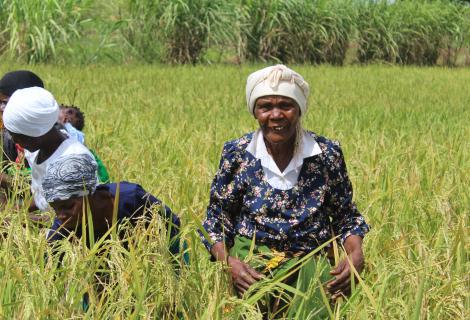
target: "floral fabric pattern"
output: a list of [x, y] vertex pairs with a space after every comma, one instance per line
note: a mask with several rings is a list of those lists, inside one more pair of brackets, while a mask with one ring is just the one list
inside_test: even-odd
[[347, 174], [345, 162], [339, 143], [317, 135], [308, 131], [321, 147], [322, 153], [305, 159], [296, 185], [290, 190], [281, 190], [271, 187], [267, 181], [259, 159], [255, 158], [246, 148], [253, 137], [253, 133], [249, 133], [238, 139], [225, 143], [218, 170], [211, 186], [210, 201], [207, 210], [207, 216], [203, 224], [212, 242], [200, 236], [208, 250], [216, 242], [224, 242], [231, 248], [235, 236], [239, 235], [255, 239], [257, 244], [264, 244], [279, 251], [300, 252], [310, 252], [333, 237], [339, 235], [342, 242], [350, 235], [358, 235], [362, 237], [369, 231], [369, 227], [353, 202], [352, 186]]

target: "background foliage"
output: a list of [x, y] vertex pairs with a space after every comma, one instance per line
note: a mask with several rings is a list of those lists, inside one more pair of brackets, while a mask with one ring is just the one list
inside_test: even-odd
[[33, 1], [24, 0], [6, 1], [1, 0], [0, 3], [0, 42], [0, 53], [5, 53], [11, 58], [33, 62], [46, 62], [51, 60], [56, 57], [57, 52], [56, 48], [61, 45], [67, 45], [71, 41], [80, 37], [82, 26], [87, 20], [85, 12], [91, 1], [83, 0], [67, 0], [63, 1], [55, 0]]
[[286, 63], [327, 63], [336, 65], [382, 61], [389, 63], [424, 65], [459, 65], [470, 64], [469, 52], [470, 30], [470, 7], [462, 1], [438, 0], [407, 0], [395, 1], [377, 0], [228, 0], [112, 0], [107, 2], [92, 0], [39, 1], [13, 0], [0, 0], [0, 54], [12, 60], [25, 62], [88, 63], [105, 62], [186, 63], [209, 62], [278, 61]]

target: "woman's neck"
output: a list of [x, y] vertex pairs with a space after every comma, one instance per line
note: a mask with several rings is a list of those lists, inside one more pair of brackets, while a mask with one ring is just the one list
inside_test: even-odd
[[107, 231], [111, 226], [113, 222], [114, 202], [114, 197], [108, 191], [102, 190], [97, 190], [90, 198], [90, 208], [92, 213], [94, 229], [99, 233], [103, 233]]
[[40, 148], [36, 162], [39, 164], [45, 161], [46, 160], [57, 150], [64, 140], [66, 140], [66, 136], [59, 131], [55, 130], [50, 132], [47, 136], [43, 138], [46, 142], [44, 146]]
[[292, 159], [294, 155], [295, 143], [295, 136], [285, 142], [279, 143], [271, 143], [265, 139], [264, 140], [266, 147], [268, 152], [272, 157], [280, 171], [283, 172], [287, 167]]

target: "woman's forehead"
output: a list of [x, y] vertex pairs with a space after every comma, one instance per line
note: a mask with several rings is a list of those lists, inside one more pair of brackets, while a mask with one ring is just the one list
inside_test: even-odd
[[266, 95], [268, 96], [263, 96], [257, 99], [256, 103], [266, 101], [271, 101], [275, 99], [284, 102], [288, 102], [295, 103], [295, 100], [289, 97], [284, 96], [280, 95]]
[[51, 203], [52, 205], [59, 206], [63, 205], [72, 204], [76, 202], [81, 202], [83, 198], [84, 197], [71, 197], [71, 198], [64, 200], [57, 200]]

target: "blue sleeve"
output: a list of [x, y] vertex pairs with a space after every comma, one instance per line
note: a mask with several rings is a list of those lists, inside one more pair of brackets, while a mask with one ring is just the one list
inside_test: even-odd
[[329, 165], [329, 196], [327, 209], [331, 218], [332, 227], [335, 235], [339, 235], [342, 243], [351, 235], [358, 235], [362, 237], [369, 231], [369, 227], [366, 223], [364, 218], [360, 213], [353, 201], [353, 190], [351, 182], [348, 175], [344, 158], [343, 153], [338, 143], [336, 141], [329, 156], [331, 161]]
[[240, 152], [236, 150], [233, 144], [225, 143], [218, 169], [211, 186], [209, 204], [207, 208], [207, 214], [206, 218], [203, 222], [203, 226], [210, 240], [200, 232], [200, 236], [203, 243], [209, 251], [216, 242], [224, 242], [227, 247], [232, 247], [235, 235], [235, 215], [240, 212], [242, 202], [240, 197], [241, 193], [242, 184], [237, 174], [239, 170], [242, 160]]
[[67, 235], [67, 231], [65, 229], [61, 228], [61, 224], [60, 220], [56, 217], [55, 216], [53, 223], [53, 224], [47, 235], [47, 241], [53, 243], [51, 242], [60, 240], [64, 239]]

